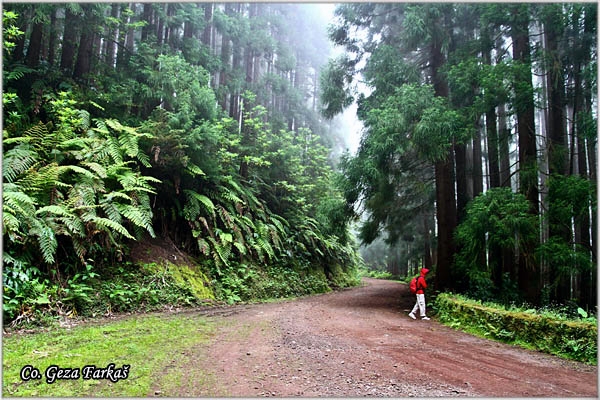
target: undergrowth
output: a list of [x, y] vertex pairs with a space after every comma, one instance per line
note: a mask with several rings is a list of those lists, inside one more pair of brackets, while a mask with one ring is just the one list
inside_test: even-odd
[[497, 340], [508, 343], [591, 364], [597, 364], [597, 319], [587, 314], [584, 310], [580, 310], [578, 318], [574, 318], [559, 309], [552, 309], [546, 308], [537, 310], [532, 308], [518, 307], [514, 305], [504, 306], [488, 302], [484, 303], [467, 298], [463, 296], [443, 293], [437, 296], [435, 302], [435, 307], [439, 320], [450, 327], [463, 330], [478, 336]]
[[298, 266], [291, 268], [278, 265], [265, 266], [260, 268], [247, 266], [243, 264], [235, 268], [230, 268], [219, 281], [214, 281], [215, 293], [217, 298], [231, 304], [239, 302], [259, 301], [277, 298], [286, 298], [328, 292], [336, 288], [341, 288], [358, 285], [359, 281], [358, 275], [353, 270], [346, 272], [339, 268], [332, 267], [327, 274], [323, 268], [306, 267]]
[[4, 301], [3, 305], [5, 328], [31, 328], [42, 327], [79, 317], [95, 317], [127, 312], [148, 312], [174, 307], [195, 306], [222, 302], [229, 304], [295, 297], [325, 292], [359, 284], [359, 277], [355, 270], [345, 270], [338, 266], [331, 266], [327, 269], [306, 266], [286, 267], [278, 265], [260, 266], [242, 264], [221, 270], [221, 276], [217, 279], [206, 275], [196, 266], [178, 265], [165, 261], [146, 263], [135, 263], [128, 262], [102, 269], [102, 274], [97, 273], [89, 264], [84, 272], [79, 272], [61, 282], [53, 282], [37, 275], [10, 281], [4, 285]]
[[4, 285], [3, 298], [4, 321], [12, 321], [9, 326], [33, 327], [50, 325], [56, 321], [78, 317], [93, 317], [110, 315], [117, 312], [139, 311], [144, 312], [159, 310], [165, 307], [190, 306], [203, 304], [208, 300], [214, 299], [214, 295], [207, 285], [207, 279], [202, 273], [187, 266], [177, 266], [168, 262], [141, 264], [127, 262], [120, 265], [104, 268], [101, 276], [88, 265], [85, 271], [76, 274], [62, 282], [51, 282], [48, 278], [34, 277], [26, 277], [18, 284]]

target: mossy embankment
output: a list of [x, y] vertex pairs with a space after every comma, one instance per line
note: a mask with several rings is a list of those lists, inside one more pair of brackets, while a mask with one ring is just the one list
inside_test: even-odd
[[507, 309], [497, 305], [485, 304], [456, 295], [448, 294], [441, 294], [436, 297], [435, 306], [438, 319], [444, 324], [484, 337], [500, 341], [591, 364], [597, 364], [597, 342], [598, 334], [597, 321], [593, 319], [577, 321], [565, 319], [558, 315], [545, 315], [532, 309]]

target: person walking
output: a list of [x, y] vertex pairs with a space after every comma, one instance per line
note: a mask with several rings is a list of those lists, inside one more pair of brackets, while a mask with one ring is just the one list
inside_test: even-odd
[[424, 290], [428, 287], [425, 278], [425, 277], [430, 270], [426, 268], [422, 268], [419, 275], [416, 279], [416, 302], [412, 310], [409, 314], [409, 318], [416, 319], [415, 311], [420, 310], [420, 315], [422, 320], [429, 320], [430, 318], [426, 316], [426, 306]]

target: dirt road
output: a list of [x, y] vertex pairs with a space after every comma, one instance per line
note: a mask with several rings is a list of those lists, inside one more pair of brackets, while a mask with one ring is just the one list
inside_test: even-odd
[[388, 397], [437, 396], [531, 397], [597, 397], [597, 368], [522, 349], [477, 338], [445, 327], [435, 321], [412, 320], [406, 315], [414, 300], [406, 286], [394, 282], [366, 279], [363, 286], [339, 292], [280, 303], [235, 307], [217, 318], [221, 327], [213, 343], [198, 350], [197, 364], [188, 367], [209, 370], [208, 380], [171, 396], [251, 397], [264, 396], [289, 397], [352, 397], [373, 396]]

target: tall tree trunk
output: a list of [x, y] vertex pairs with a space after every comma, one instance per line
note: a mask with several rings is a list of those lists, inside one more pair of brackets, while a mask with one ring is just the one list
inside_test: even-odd
[[499, 170], [500, 180], [500, 187], [511, 187], [510, 150], [511, 132], [507, 125], [506, 105], [501, 103], [498, 107], [498, 144], [500, 168]]
[[34, 22], [31, 33], [26, 58], [26, 65], [31, 68], [37, 67], [39, 63], [42, 48], [43, 22]]
[[204, 16], [205, 25], [202, 36], [202, 42], [209, 50], [211, 46], [212, 29], [213, 9], [214, 5], [211, 3], [205, 3], [204, 8], [205, 13]]
[[[440, 290], [452, 288], [451, 273], [455, 251], [454, 233], [457, 225], [457, 215], [454, 173], [454, 145], [448, 152], [445, 159], [438, 161], [434, 163], [436, 191], [436, 208], [438, 231], [437, 258], [436, 285]], [[432, 79], [435, 95], [442, 97], [448, 97], [448, 84], [438, 71], [445, 63], [445, 58], [442, 52], [442, 43], [435, 39], [430, 52], [430, 63], [432, 71]]]
[[142, 17], [146, 24], [142, 27], [141, 34], [141, 41], [147, 41], [150, 34], [155, 28], [153, 22], [153, 7], [154, 7], [153, 3], [143, 3], [143, 12]]
[[[133, 29], [131, 26], [132, 18], [130, 14], [126, 14], [126, 10], [135, 10], [135, 3], [129, 3], [127, 6], [123, 5], [121, 11], [121, 15], [127, 15], [126, 20], [121, 23], [121, 28], [119, 32], [117, 50], [116, 63], [116, 67], [120, 69], [127, 65], [130, 56], [128, 45], [129, 37], [133, 35]], [[126, 29], [124, 28], [130, 26]]]
[[454, 144], [455, 156], [456, 180], [456, 197], [457, 223], [459, 224], [463, 221], [466, 214], [466, 207], [469, 200], [467, 176], [467, 155], [466, 144], [462, 143]]
[[60, 68], [63, 72], [70, 75], [73, 71], [74, 60], [75, 58], [75, 53], [77, 46], [77, 33], [76, 29], [79, 24], [79, 16], [73, 13], [70, 7], [67, 5], [65, 13], [65, 19], [62, 48]]
[[167, 4], [157, 5], [157, 7], [162, 7], [162, 12], [156, 12], [157, 16], [156, 17], [157, 22], [156, 25], [156, 30], [155, 35], [156, 33], [157, 46], [159, 47], [168, 40], [168, 29], [165, 29], [164, 24], [165, 26], [165, 21]]
[[[511, 5], [511, 36], [513, 43], [513, 58], [521, 67], [515, 72], [515, 106], [517, 118], [517, 129], [519, 141], [519, 176], [520, 192], [525, 195], [530, 204], [530, 212], [537, 216], [539, 212], [539, 206], [537, 180], [537, 152], [535, 130], [535, 123], [529, 37], [529, 5], [525, 4]], [[536, 240], [531, 240], [524, 245], [519, 258], [519, 288], [526, 300], [534, 304], [539, 304], [540, 298], [540, 281], [539, 270], [535, 256]]]
[[[222, 38], [221, 53], [221, 67], [219, 79], [219, 85], [225, 87], [228, 82], [228, 75], [227, 71], [230, 66], [231, 60], [231, 41], [228, 35], [223, 34]], [[223, 90], [221, 96], [219, 100], [222, 109], [227, 110], [229, 102], [229, 96], [228, 90]]]
[[93, 5], [89, 4], [84, 4], [82, 7], [84, 14], [83, 21], [85, 21], [84, 25], [82, 28], [77, 56], [73, 76], [76, 79], [83, 79], [91, 70], [91, 64], [92, 58], [94, 33], [91, 31], [93, 24], [91, 23], [93, 19], [92, 14], [93, 10], [92, 9]]
[[51, 11], [50, 20], [50, 28], [48, 42], [48, 51], [47, 60], [50, 65], [54, 67], [56, 60], [56, 55], [57, 43], [56, 39], [58, 34], [57, 21], [58, 21], [57, 14], [57, 7], [53, 6]]
[[[573, 168], [569, 168], [566, 135], [566, 121], [564, 113], [564, 72], [558, 48], [558, 43], [562, 34], [562, 5], [547, 5], [544, 23], [547, 64], [548, 118], [549, 123], [547, 128], [549, 171], [550, 176], [566, 174]], [[571, 276], [560, 272], [564, 265], [550, 265], [550, 280], [556, 284], [553, 300], [560, 302], [570, 299], [570, 288]], [[556, 209], [557, 205], [551, 202], [548, 206], [549, 226], [549, 237], [561, 237], [566, 243], [570, 242], [572, 232], [569, 224], [567, 225], [556, 216], [560, 211]], [[576, 144], [573, 139], [572, 144]], [[571, 158], [571, 163], [575, 161]]]
[[[242, 55], [242, 47], [240, 41], [236, 39], [233, 43], [233, 53], [231, 69], [234, 74], [241, 69]], [[232, 90], [231, 96], [230, 113], [230, 117], [237, 119], [239, 116], [240, 91], [237, 88]], [[232, 14], [239, 16], [242, 12], [242, 4], [238, 2], [236, 10], [232, 5]]]
[[[589, 137], [585, 139], [583, 130], [588, 127], [582, 126], [582, 119], [578, 117], [579, 112], [585, 115], [591, 112], [595, 105], [592, 100], [592, 91], [594, 86], [591, 75], [583, 75], [581, 66], [587, 66], [590, 61], [590, 55], [593, 44], [594, 31], [593, 27], [597, 18], [597, 9], [593, 7], [584, 7], [583, 26], [583, 35], [580, 41], [582, 59], [577, 60], [574, 73], [577, 90], [581, 84], [580, 96], [575, 96], [573, 119], [575, 123], [578, 149], [578, 166], [580, 176], [588, 178], [592, 182], [596, 182], [596, 156], [595, 145], [596, 139]], [[589, 249], [590, 253], [592, 269], [581, 273], [581, 305], [593, 310], [597, 303], [597, 258], [596, 254], [597, 232], [596, 226], [597, 216], [593, 209], [589, 209], [588, 216], [583, 216], [576, 225], [576, 242]]]
[[478, 118], [476, 122], [476, 130], [475, 135], [473, 139], [473, 156], [472, 173], [473, 185], [472, 198], [475, 198], [483, 192], [483, 172], [482, 149], [482, 139], [481, 132], [480, 119]]
[[433, 264], [432, 260], [431, 249], [431, 238], [429, 225], [429, 221], [430, 215], [424, 212], [423, 217], [423, 228], [424, 232], [423, 236], [424, 244], [424, 258], [423, 263], [425, 268], [431, 269]]
[[[119, 27], [115, 25], [111, 27], [107, 38], [106, 53], [105, 60], [107, 65], [111, 68], [115, 68], [116, 50], [116, 44], [118, 43], [119, 31]], [[120, 13], [120, 4], [114, 2], [111, 7], [111, 16], [114, 20], [118, 20]]]

